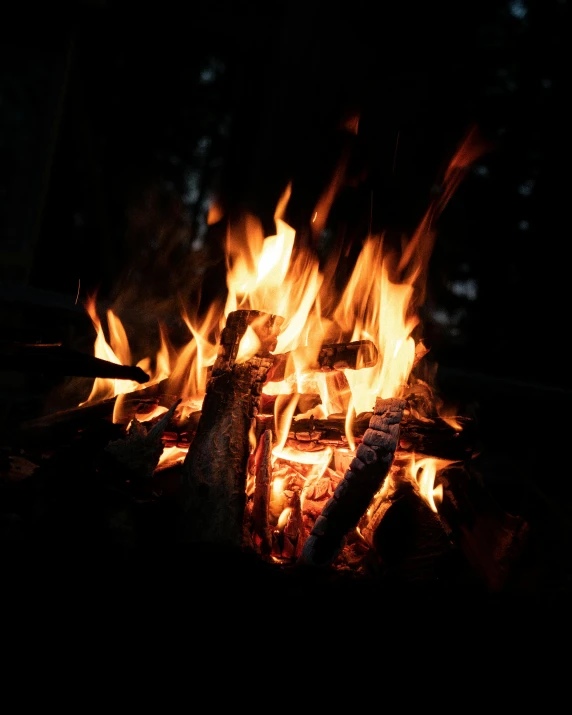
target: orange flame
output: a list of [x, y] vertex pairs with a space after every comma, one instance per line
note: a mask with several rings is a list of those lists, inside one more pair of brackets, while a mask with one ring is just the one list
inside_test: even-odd
[[[265, 238], [260, 221], [247, 215], [241, 227], [229, 227], [226, 244], [227, 282], [226, 303], [215, 302], [203, 318], [182, 316], [189, 330], [189, 342], [177, 351], [170, 345], [165, 330], [160, 328], [161, 345], [151, 372], [151, 360], [137, 363], [151, 373], [153, 381], [168, 378], [167, 389], [185, 400], [192, 409], [199, 409], [205, 393], [209, 368], [216, 360], [218, 338], [229, 312], [239, 309], [254, 309], [284, 318], [275, 353], [290, 353], [284, 381], [265, 386], [265, 392], [276, 394], [275, 419], [277, 438], [274, 454], [286, 459], [294, 458], [285, 446], [299, 395], [311, 391], [321, 396], [321, 407], [311, 414], [327, 416], [335, 401], [329, 393], [329, 384], [317, 366], [317, 357], [325, 338], [344, 340], [372, 340], [380, 357], [376, 366], [344, 371], [351, 393], [346, 423], [349, 450], [356, 448], [351, 429], [354, 415], [371, 410], [376, 398], [399, 396], [406, 385], [415, 361], [416, 346], [413, 333], [419, 321], [417, 310], [424, 297], [427, 268], [436, 233], [434, 224], [471, 164], [481, 152], [472, 132], [465, 140], [451, 161], [443, 179], [439, 195], [434, 198], [414, 234], [397, 257], [384, 252], [384, 236], [368, 236], [341, 297], [336, 295], [330, 280], [325, 281], [317, 257], [309, 247], [295, 245], [295, 230], [283, 220], [291, 192], [289, 185], [279, 201], [274, 215], [276, 234]], [[132, 358], [126, 331], [113, 311], [107, 311], [108, 343], [93, 298], [86, 305], [96, 330], [95, 355], [111, 362], [129, 364]], [[104, 380], [97, 378], [87, 402], [133, 391], [141, 386], [122, 380]], [[336, 175], [313, 213], [311, 228], [313, 235], [324, 227], [337, 185]], [[238, 363], [251, 359], [261, 343], [251, 327], [243, 337], [237, 358]], [[306, 460], [321, 465], [324, 455], [297, 452], [295, 461]], [[416, 469], [424, 485], [430, 481], [430, 468], [425, 465]], [[213, 205], [208, 222], [219, 221], [223, 214]], [[424, 487], [431, 508], [435, 507], [433, 494]], [[347, 130], [357, 131], [357, 119]]]
[[415, 459], [415, 455], [412, 455], [409, 467], [409, 474], [413, 480], [417, 482], [421, 494], [433, 512], [437, 513], [437, 502], [440, 503], [443, 499], [443, 489], [442, 485], [435, 486], [435, 480], [438, 472], [453, 464], [453, 460], [445, 460], [429, 457], [425, 457], [418, 461]]

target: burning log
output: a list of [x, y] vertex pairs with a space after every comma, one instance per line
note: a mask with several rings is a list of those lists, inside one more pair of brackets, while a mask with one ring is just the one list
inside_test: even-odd
[[53, 375], [102, 378], [129, 380], [142, 384], [150, 381], [150, 376], [139, 367], [118, 364], [63, 347], [61, 344], [14, 344], [2, 345], [0, 349], [0, 369], [27, 372], [35, 372]]
[[368, 428], [352, 462], [342, 481], [336, 489], [332, 498], [328, 501], [305, 543], [299, 561], [300, 565], [326, 566], [330, 564], [341, 550], [347, 534], [350, 530], [356, 527], [388, 473], [399, 442], [399, 428], [406, 402], [396, 398], [384, 399], [378, 398]]
[[294, 560], [301, 556], [303, 543], [303, 519], [300, 495], [300, 492], [294, 492], [290, 505], [290, 510], [284, 530], [283, 535], [283, 540], [282, 557], [287, 559]]
[[441, 519], [446, 526], [454, 542], [461, 550], [474, 571], [491, 591], [495, 592], [504, 589], [510, 581], [516, 565], [522, 557], [529, 540], [529, 525], [522, 517], [512, 515], [504, 511], [494, 499], [477, 474], [463, 466], [453, 466], [445, 472], [440, 481], [443, 486], [443, 501], [439, 510]]
[[273, 443], [271, 430], [266, 430], [260, 438], [254, 458], [255, 486], [251, 518], [253, 534], [259, 538], [262, 557], [268, 557], [271, 551], [272, 543], [272, 538], [269, 520], [269, 515], [272, 480], [272, 449]]
[[110, 442], [104, 451], [106, 457], [110, 458], [115, 464], [129, 476], [140, 482], [150, 483], [164, 447], [162, 437], [168, 424], [181, 400], [177, 400], [172, 406], [151, 429], [147, 430], [146, 426], [133, 418], [126, 438]]
[[[221, 336], [218, 354], [208, 384], [196, 433], [183, 465], [183, 505], [185, 512], [184, 537], [185, 541], [240, 547], [242, 543], [247, 464], [250, 451], [249, 437], [258, 409], [262, 387], [273, 362], [271, 350], [275, 349], [278, 330], [283, 321], [280, 317], [251, 310], [239, 310], [230, 314]], [[249, 328], [254, 331], [260, 343], [255, 355], [242, 362], [237, 361], [241, 341]]]
[[[438, 417], [432, 420], [422, 420], [409, 414], [403, 416], [400, 428], [399, 448], [408, 452], [431, 455], [437, 458], [455, 461], [471, 457], [474, 447], [475, 436], [472, 421], [468, 418], [457, 417], [456, 420], [462, 429], [455, 428], [444, 419]], [[316, 449], [326, 446], [347, 447], [348, 443], [345, 433], [345, 418], [331, 416], [325, 419], [305, 418], [293, 420], [289, 435], [290, 444], [304, 451], [313, 448], [309, 445], [314, 444]], [[353, 435], [359, 442], [368, 427], [373, 413], [368, 412], [358, 415], [352, 426]], [[256, 420], [260, 423], [259, 432], [273, 424], [273, 416], [260, 415]]]
[[[19, 424], [19, 437], [27, 445], [38, 445], [55, 446], [59, 441], [71, 438], [81, 429], [100, 420], [111, 420], [118, 395], [110, 398], [87, 403], [46, 415]], [[165, 383], [157, 383], [136, 390], [123, 396], [122, 415], [126, 423], [134, 417], [149, 413], [159, 405], [169, 408], [177, 398], [173, 395], [163, 394]]]
[[448, 575], [447, 569], [452, 561], [453, 547], [437, 513], [431, 510], [412, 481], [406, 479], [400, 481], [397, 487], [390, 496], [381, 503], [362, 534], [368, 543], [372, 546], [386, 577], [399, 583], [434, 582]]
[[[349, 369], [354, 370], [374, 366], [378, 359], [378, 350], [371, 340], [361, 340], [348, 343], [322, 345], [315, 364], [308, 369], [316, 371], [325, 371]], [[268, 382], [278, 382], [284, 380], [288, 362], [291, 357], [291, 353], [284, 353], [275, 356], [274, 364], [268, 375]]]

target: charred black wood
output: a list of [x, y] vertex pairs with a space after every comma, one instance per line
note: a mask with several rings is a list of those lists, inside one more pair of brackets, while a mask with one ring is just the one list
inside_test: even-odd
[[[322, 345], [315, 362], [309, 369], [316, 371], [325, 371], [349, 369], [355, 370], [376, 365], [378, 358], [378, 352], [374, 343], [368, 340], [361, 340], [345, 343]], [[277, 382], [284, 380], [287, 373], [287, 367], [291, 357], [291, 353], [276, 354], [274, 364], [268, 375], [268, 381]]]
[[[52, 413], [21, 423], [18, 427], [18, 438], [25, 445], [49, 446], [54, 447], [61, 443], [74, 438], [78, 431], [101, 420], [111, 420], [113, 414], [117, 396], [110, 398], [83, 404], [78, 406]], [[158, 404], [169, 408], [177, 398], [171, 395], [165, 394], [166, 381], [148, 386], [140, 388], [123, 396], [122, 413], [125, 422], [138, 415], [142, 416], [151, 412]]]
[[[471, 457], [474, 451], [476, 439], [474, 423], [470, 418], [457, 417], [453, 424], [442, 417], [431, 420], [422, 420], [406, 413], [401, 421], [399, 449], [455, 461], [464, 460]], [[324, 419], [305, 418], [293, 420], [288, 438], [296, 443], [304, 451], [304, 443], [312, 441], [321, 446], [347, 447], [348, 443], [345, 433], [345, 417], [331, 417]], [[363, 413], [354, 421], [352, 429], [353, 436], [359, 441], [363, 436], [374, 413]], [[273, 415], [258, 415], [257, 421], [260, 434], [265, 428], [273, 428]]]
[[300, 495], [300, 492], [294, 492], [290, 504], [290, 511], [283, 533], [283, 538], [282, 557], [293, 561], [297, 559], [301, 556], [303, 544], [303, 519]]
[[474, 571], [488, 589], [493, 592], [501, 591], [509, 586], [516, 569], [526, 550], [529, 540], [530, 530], [527, 521], [518, 515], [509, 514], [501, 508], [483, 483], [478, 473], [467, 465], [455, 465], [444, 471], [440, 478], [440, 482], [443, 486], [443, 501], [439, 508], [439, 514], [454, 542], [461, 550]]
[[2, 343], [0, 347], [0, 369], [24, 372], [34, 372], [53, 375], [117, 379], [134, 381], [140, 384], [149, 382], [150, 376], [139, 367], [121, 365], [83, 353], [66, 348], [59, 344], [34, 344]]
[[346, 536], [350, 530], [356, 527], [382, 484], [392, 464], [395, 451], [399, 443], [399, 431], [405, 405], [404, 401], [396, 398], [384, 399], [378, 398], [368, 428], [352, 462], [343, 479], [336, 489], [332, 498], [328, 501], [305, 543], [298, 563], [302, 565], [329, 566], [343, 547]]
[[273, 442], [271, 430], [266, 430], [262, 435], [258, 443], [254, 458], [255, 486], [251, 518], [253, 534], [257, 537], [260, 544], [260, 552], [263, 557], [268, 557], [271, 551], [272, 543], [272, 537], [269, 519], [270, 502], [272, 483], [272, 450]]
[[120, 471], [122, 470], [126, 479], [150, 483], [162, 453], [164, 445], [162, 438], [168, 424], [180, 402], [178, 399], [155, 425], [150, 428], [133, 418], [125, 438], [113, 441], [108, 444], [104, 451], [108, 461], [114, 461]]
[[437, 514], [431, 510], [413, 483], [404, 479], [386, 504], [383, 515], [373, 533], [372, 544], [374, 552], [379, 562], [379, 566], [384, 577], [403, 584], [420, 582], [427, 583], [454, 579], [462, 562], [455, 558], [454, 548]]
[[[249, 433], [258, 410], [262, 387], [273, 361], [270, 351], [275, 348], [278, 330], [284, 319], [257, 311], [240, 310], [230, 314], [221, 336], [218, 353], [207, 388], [197, 429], [183, 466], [183, 507], [185, 511], [183, 539], [188, 542], [222, 545], [239, 549], [242, 543], [247, 464], [250, 452]], [[258, 354], [242, 363], [236, 362], [241, 340], [250, 326], [255, 332], [260, 342]]]

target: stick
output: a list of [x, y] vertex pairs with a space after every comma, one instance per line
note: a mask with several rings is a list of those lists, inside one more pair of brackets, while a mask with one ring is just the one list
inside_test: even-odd
[[131, 380], [141, 384], [148, 382], [150, 378], [142, 369], [136, 366], [125, 366], [91, 356], [87, 354], [68, 349], [58, 344], [50, 345], [32, 345], [12, 344], [1, 346], [0, 351], [0, 369], [24, 372], [35, 372], [54, 375]]
[[271, 430], [265, 430], [260, 439], [256, 451], [254, 460], [255, 478], [255, 487], [252, 511], [252, 529], [254, 533], [260, 540], [260, 546], [262, 557], [269, 557], [272, 545], [272, 538], [269, 521], [269, 512], [272, 482], [272, 449], [273, 443]]

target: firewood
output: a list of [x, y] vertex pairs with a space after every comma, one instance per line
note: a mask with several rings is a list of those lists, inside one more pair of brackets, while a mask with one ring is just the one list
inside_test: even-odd
[[[468, 418], [456, 418], [462, 428], [458, 431], [442, 418], [422, 420], [409, 414], [404, 416], [401, 423], [399, 448], [403, 450], [433, 456], [440, 459], [463, 460], [471, 456], [474, 448], [475, 437], [474, 423]], [[347, 446], [347, 439], [345, 435], [345, 419], [341, 417], [330, 417], [326, 419], [303, 418], [293, 420], [289, 436], [291, 440], [307, 441], [305, 435], [314, 434], [314, 441], [318, 444], [342, 447]], [[363, 413], [354, 421], [352, 429], [354, 438], [361, 438], [368, 427], [373, 413]]]
[[[278, 330], [284, 319], [256, 311], [239, 310], [230, 314], [221, 336], [217, 357], [209, 380], [196, 433], [183, 466], [183, 508], [185, 512], [183, 540], [190, 542], [223, 545], [239, 549], [242, 544], [243, 520], [245, 505], [246, 470], [250, 451], [249, 436], [258, 407], [262, 388], [273, 360], [270, 350], [275, 348]], [[255, 356], [237, 365], [236, 359], [241, 340], [249, 326], [254, 329], [260, 342], [259, 350]]]
[[478, 474], [468, 465], [453, 465], [440, 476], [440, 482], [443, 486], [443, 501], [439, 508], [439, 512], [441, 519], [449, 531], [454, 542], [458, 546], [477, 575], [489, 590], [493, 592], [501, 591], [508, 586], [519, 562], [525, 552], [529, 539], [530, 530], [527, 521], [522, 517], [505, 512], [495, 500]]
[[435, 582], [449, 575], [446, 570], [452, 562], [453, 546], [437, 514], [431, 510], [420, 494], [416, 484], [408, 480], [402, 480], [391, 499], [384, 503], [384, 512], [373, 533], [372, 546], [384, 576], [398, 583]]
[[[325, 371], [349, 369], [354, 370], [373, 366], [377, 363], [378, 353], [376, 346], [369, 339], [345, 343], [322, 345], [315, 363], [308, 369], [316, 371]], [[291, 353], [276, 354], [274, 364], [268, 375], [268, 382], [279, 382], [285, 379], [288, 363], [291, 358]]]
[[260, 552], [263, 557], [269, 557], [272, 544], [272, 538], [269, 520], [269, 514], [272, 483], [272, 451], [273, 443], [271, 430], [266, 430], [263, 434], [258, 443], [254, 458], [255, 487], [251, 517], [253, 533], [260, 543]]
[[126, 438], [110, 442], [104, 451], [106, 456], [113, 460], [119, 468], [124, 469], [129, 478], [145, 482], [150, 482], [163, 450], [162, 436], [174, 412], [181, 400], [178, 400], [149, 431], [146, 426], [134, 418], [128, 430]]
[[[18, 436], [25, 445], [38, 445], [55, 446], [60, 442], [71, 438], [81, 429], [99, 420], [111, 420], [117, 396], [45, 415], [21, 423], [18, 428]], [[155, 406], [161, 404], [169, 408], [176, 398], [165, 394], [166, 381], [140, 388], [125, 396], [122, 410], [127, 422], [140, 410], [149, 411]]]
[[295, 491], [290, 502], [290, 510], [284, 530], [284, 543], [282, 551], [282, 557], [290, 560], [294, 560], [300, 557], [302, 551], [303, 539], [303, 522], [300, 496], [300, 492]]
[[136, 381], [141, 384], [149, 382], [150, 376], [137, 366], [129, 366], [118, 364], [84, 353], [69, 349], [59, 344], [35, 344], [1, 343], [0, 348], [0, 369], [14, 370], [22, 372], [34, 372], [52, 375], [104, 378]]
[[357, 448], [356, 455], [344, 477], [336, 489], [332, 498], [328, 501], [305, 543], [298, 563], [302, 565], [321, 566], [329, 566], [342, 549], [348, 532], [356, 527], [388, 473], [399, 442], [399, 429], [406, 403], [398, 398], [383, 399], [378, 398], [368, 428], [364, 434], [363, 443]]

